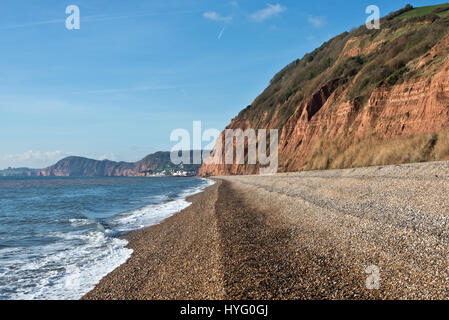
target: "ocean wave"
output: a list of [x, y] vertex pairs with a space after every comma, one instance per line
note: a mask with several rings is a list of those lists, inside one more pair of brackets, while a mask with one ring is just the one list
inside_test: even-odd
[[[119, 238], [111, 238], [99, 231], [92, 231], [85, 234], [71, 233], [57, 235], [67, 241], [78, 241], [71, 246], [60, 244], [38, 247], [24, 257], [17, 253], [14, 259], [10, 259], [2, 265], [1, 275], [4, 285], [0, 285], [0, 292], [10, 292], [9, 298], [22, 300], [43, 299], [47, 300], [78, 299], [92, 288], [107, 274], [128, 260], [132, 253], [131, 249], [125, 248], [127, 241]], [[18, 281], [21, 286], [16, 286]]]
[[97, 223], [96, 222], [86, 218], [81, 218], [83, 219], [69, 219], [69, 223], [70, 222], [72, 226], [76, 227], [85, 226], [93, 224]]
[[122, 213], [108, 219], [105, 223], [80, 216], [64, 220], [68, 230], [51, 231], [44, 233], [42, 237], [57, 239], [51, 243], [42, 244], [34, 247], [22, 248], [0, 248], [0, 255], [2, 259], [0, 266], [0, 299], [44, 299], [67, 300], [78, 299], [91, 290], [103, 277], [128, 260], [132, 253], [132, 249], [126, 248], [127, 241], [116, 236], [121, 233], [154, 225], [191, 205], [185, 198], [200, 192], [215, 183], [211, 180], [203, 179], [201, 185], [196, 187], [188, 188], [175, 195], [166, 194], [153, 197], [158, 203]]
[[191, 203], [186, 200], [187, 197], [197, 194], [215, 183], [214, 181], [207, 179], [202, 179], [203, 183], [201, 186], [189, 188], [182, 192], [173, 200], [153, 205], [149, 205], [138, 209], [123, 213], [114, 218], [111, 224], [114, 228], [114, 230], [106, 230], [107, 233], [112, 234], [116, 234], [117, 232], [125, 232], [138, 229], [157, 224], [176, 213], [188, 207]]

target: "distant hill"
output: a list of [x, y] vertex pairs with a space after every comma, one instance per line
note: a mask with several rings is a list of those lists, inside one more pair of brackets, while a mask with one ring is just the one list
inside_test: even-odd
[[23, 168], [7, 168], [9, 169], [0, 170], [0, 177], [2, 176], [19, 177], [28, 176], [32, 176], [36, 170], [35, 169]]
[[[440, 160], [449, 160], [449, 3], [440, 5], [415, 8], [409, 5], [382, 18], [379, 30], [370, 30], [364, 25], [341, 34], [325, 43], [319, 48], [292, 62], [274, 76], [269, 85], [252, 103], [233, 118], [226, 129], [279, 129], [279, 172], [285, 172], [316, 169], [342, 168]], [[199, 175], [255, 174], [259, 169], [257, 165], [236, 165], [204, 164]], [[217, 141], [223, 143], [224, 133]], [[218, 144], [215, 152], [221, 152]]]
[[[14, 168], [10, 168], [0, 171], [0, 176], [14, 176], [18, 177], [25, 176], [64, 177], [99, 177], [138, 176], [143, 176], [149, 172], [156, 172], [166, 170], [181, 170], [198, 172], [200, 165], [174, 165], [170, 159], [170, 152], [159, 152], [149, 155], [137, 162], [118, 162], [107, 160], [96, 160], [80, 157], [73, 156], [65, 158], [50, 167], [42, 169]], [[190, 154], [193, 155], [193, 150]]]

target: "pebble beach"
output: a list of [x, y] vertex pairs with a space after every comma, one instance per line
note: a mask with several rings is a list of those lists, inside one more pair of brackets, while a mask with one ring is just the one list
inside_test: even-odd
[[83, 299], [101, 300], [236, 299], [276, 299], [449, 299], [449, 162], [435, 162], [419, 164], [280, 174], [269, 176], [234, 176], [213, 178], [217, 183], [202, 192], [187, 199], [192, 205], [157, 225], [125, 234], [133, 253], [130, 259], [105, 277]]

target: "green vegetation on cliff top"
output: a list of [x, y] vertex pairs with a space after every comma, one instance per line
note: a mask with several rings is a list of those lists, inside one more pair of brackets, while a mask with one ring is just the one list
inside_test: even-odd
[[443, 15], [448, 12], [449, 8], [449, 3], [444, 4], [430, 6], [427, 6], [415, 8], [412, 10], [406, 12], [399, 16], [398, 18], [408, 18], [419, 17], [427, 15], [434, 13], [439, 15]]

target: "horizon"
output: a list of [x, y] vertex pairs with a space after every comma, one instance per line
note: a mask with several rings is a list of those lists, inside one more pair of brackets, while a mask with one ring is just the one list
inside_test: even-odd
[[[192, 129], [192, 121], [201, 120], [205, 130], [213, 128], [221, 131], [235, 115], [252, 102], [267, 86], [274, 75], [291, 62], [302, 57], [333, 37], [364, 24], [367, 17], [364, 10], [372, 2], [351, 0], [343, 4], [326, 1], [315, 4], [290, 1], [231, 1], [224, 3], [216, 1], [180, 1], [121, 4], [99, 1], [94, 4], [84, 0], [71, 3], [48, 1], [30, 4], [23, 1], [0, 5], [2, 21], [0, 31], [5, 45], [0, 57], [3, 62], [3, 80], [0, 84], [2, 127], [0, 131], [3, 143], [0, 155], [0, 168], [45, 168], [68, 156], [77, 156], [89, 159], [134, 162], [156, 152], [171, 149], [170, 132], [178, 128]], [[418, 7], [443, 3], [439, 1], [383, 1], [375, 1], [384, 16], [409, 4]], [[65, 9], [69, 3], [80, 7], [81, 25], [79, 30], [67, 30]]]

